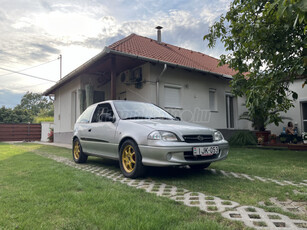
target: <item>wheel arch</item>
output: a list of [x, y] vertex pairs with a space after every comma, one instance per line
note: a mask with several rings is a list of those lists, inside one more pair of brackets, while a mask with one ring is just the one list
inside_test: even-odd
[[125, 136], [127, 137], [122, 138], [120, 142], [119, 141], [118, 149], [118, 153], [120, 153], [120, 151], [121, 147], [126, 140], [131, 140], [135, 142], [138, 147], [138, 144], [135, 139], [129, 136]]

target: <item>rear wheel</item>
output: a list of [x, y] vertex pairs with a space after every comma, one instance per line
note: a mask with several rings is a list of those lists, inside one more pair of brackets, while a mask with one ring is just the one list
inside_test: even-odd
[[82, 147], [79, 140], [76, 137], [73, 142], [73, 148], [72, 152], [73, 158], [76, 163], [85, 163], [87, 160], [88, 156], [83, 152]]
[[206, 163], [204, 164], [199, 164], [193, 165], [189, 165], [190, 168], [194, 170], [201, 170], [209, 167], [211, 163]]
[[124, 176], [130, 178], [136, 178], [143, 175], [145, 171], [145, 168], [142, 163], [142, 159], [141, 154], [137, 145], [133, 140], [126, 140], [121, 146], [119, 154], [120, 160], [119, 159], [120, 168]]

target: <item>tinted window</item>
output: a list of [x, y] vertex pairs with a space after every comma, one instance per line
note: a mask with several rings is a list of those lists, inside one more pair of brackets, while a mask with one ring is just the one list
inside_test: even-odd
[[113, 116], [113, 111], [110, 104], [108, 103], [103, 103], [105, 104], [100, 104], [97, 106], [92, 118], [92, 122], [99, 122], [100, 120], [100, 115], [104, 113], [105, 114], [111, 114], [109, 115]]
[[81, 114], [76, 123], [89, 123], [89, 122], [91, 118], [91, 116], [95, 107], [94, 105], [93, 105], [89, 107]]

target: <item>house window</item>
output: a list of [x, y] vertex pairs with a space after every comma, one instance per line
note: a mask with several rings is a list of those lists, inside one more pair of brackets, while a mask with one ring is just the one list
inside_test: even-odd
[[226, 118], [227, 128], [234, 128], [234, 109], [233, 100], [233, 96], [229, 94], [227, 94], [226, 97]]
[[211, 111], [217, 111], [216, 94], [216, 89], [209, 89], [209, 107]]
[[181, 103], [181, 87], [179, 86], [171, 86], [165, 85], [164, 88], [164, 106], [170, 108], [182, 108]]

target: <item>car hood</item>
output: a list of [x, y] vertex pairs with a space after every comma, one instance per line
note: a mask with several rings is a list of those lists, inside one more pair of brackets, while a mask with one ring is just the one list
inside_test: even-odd
[[131, 122], [151, 128], [154, 130], [169, 131], [173, 132], [180, 135], [197, 135], [201, 134], [206, 135], [206, 134], [210, 135], [211, 134], [216, 130], [209, 128], [196, 124], [182, 121], [172, 120], [133, 120], [129, 122]]

